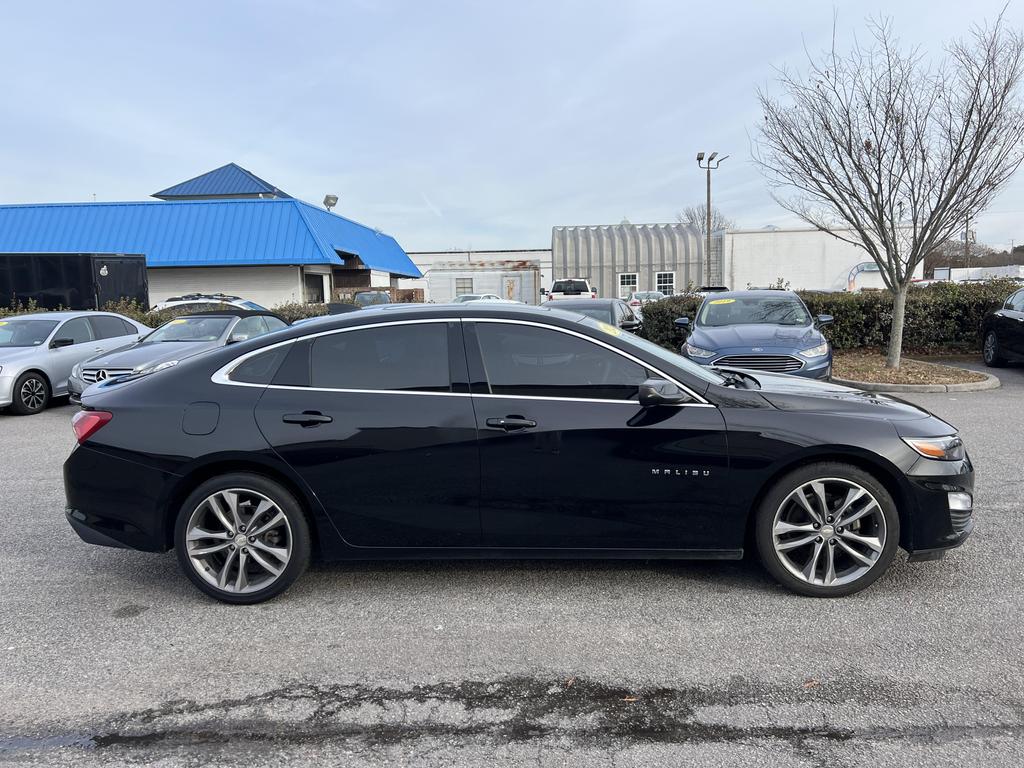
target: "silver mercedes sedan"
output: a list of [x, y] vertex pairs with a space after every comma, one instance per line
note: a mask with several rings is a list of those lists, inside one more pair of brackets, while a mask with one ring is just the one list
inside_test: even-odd
[[68, 378], [74, 365], [83, 360], [134, 342], [152, 329], [129, 318], [114, 313], [80, 312], [48, 312], [0, 318], [0, 408], [10, 407], [11, 412], [21, 415], [33, 414], [43, 410], [52, 398], [66, 395]]

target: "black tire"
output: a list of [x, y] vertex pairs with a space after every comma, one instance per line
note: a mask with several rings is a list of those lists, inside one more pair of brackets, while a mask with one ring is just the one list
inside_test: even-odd
[[51, 398], [51, 391], [48, 382], [42, 374], [30, 371], [24, 374], [17, 379], [14, 386], [11, 408], [12, 412], [18, 415], [32, 415], [40, 412], [46, 408]]
[[[261, 475], [239, 472], [213, 478], [199, 485], [184, 502], [179, 512], [175, 526], [174, 541], [180, 567], [196, 587], [209, 596], [226, 603], [235, 604], [253, 604], [266, 601], [284, 592], [308, 567], [311, 554], [311, 538], [308, 521], [302, 507], [292, 494], [278, 483]], [[291, 553], [282, 571], [264, 587], [254, 591], [240, 592], [218, 587], [200, 573], [201, 564], [193, 559], [187, 546], [186, 535], [192, 515], [209, 514], [200, 509], [212, 495], [222, 492], [238, 490], [265, 498], [277, 506], [286, 519], [286, 534], [290, 539]], [[242, 542], [239, 553], [248, 551]], [[261, 576], [268, 577], [267, 572], [257, 570]], [[242, 518], [246, 517], [246, 511], [240, 511]], [[207, 567], [207, 573], [212, 575], [212, 570]], [[237, 574], [237, 559], [234, 567]]]
[[984, 363], [989, 367], [1002, 367], [1006, 365], [1007, 361], [1000, 353], [1000, 346], [997, 334], [992, 330], [988, 330], [984, 337], [982, 353]]
[[[875, 477], [857, 467], [837, 462], [822, 462], [801, 467], [780, 478], [765, 496], [756, 511], [755, 540], [764, 567], [780, 584], [801, 595], [816, 597], [839, 597], [855, 593], [869, 586], [887, 570], [894, 558], [899, 545], [900, 531], [899, 514], [892, 497]], [[881, 527], [885, 535], [880, 551], [863, 574], [856, 576], [857, 562], [843, 552], [842, 545], [850, 540], [841, 535], [842, 528], [826, 524], [822, 530], [830, 546], [834, 537], [840, 546], [830, 554], [823, 548], [829, 562], [845, 560], [852, 564], [848, 582], [828, 585], [813, 583], [794, 574], [783, 558], [791, 564], [793, 560], [777, 551], [775, 543], [776, 514], [782, 514], [783, 504], [795, 491], [810, 482], [827, 479], [831, 487], [843, 488], [843, 483], [859, 486], [873, 497], [880, 511], [855, 524], [859, 531], [848, 529], [846, 535], [860, 534], [861, 524], [874, 526], [873, 534]], [[823, 543], [820, 535], [806, 545], [812, 555], [816, 546]], [[804, 536], [804, 532], [787, 534], [789, 542]], [[871, 506], [865, 496], [864, 506]], [[794, 556], [801, 550], [793, 548]], [[818, 573], [812, 565], [812, 574]]]

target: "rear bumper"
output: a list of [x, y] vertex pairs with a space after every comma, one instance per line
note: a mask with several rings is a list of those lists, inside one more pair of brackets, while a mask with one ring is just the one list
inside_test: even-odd
[[82, 539], [88, 543], [157, 552], [169, 550], [170, 540], [164, 498], [178, 476], [91, 448], [87, 444], [76, 448], [65, 462], [63, 469], [66, 500], [66, 519]]

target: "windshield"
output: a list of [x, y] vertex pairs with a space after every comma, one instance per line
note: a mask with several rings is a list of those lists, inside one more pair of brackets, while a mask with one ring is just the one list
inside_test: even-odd
[[462, 303], [479, 299], [481, 296], [474, 294], [464, 294], [455, 298], [454, 301], [456, 303]]
[[596, 328], [604, 333], [615, 336], [625, 344], [639, 349], [651, 355], [704, 381], [718, 385], [724, 384], [725, 378], [719, 375], [709, 368], [693, 362], [681, 355], [631, 333], [622, 332], [617, 328], [590, 318], [585, 318], [582, 323], [592, 328]]
[[171, 342], [204, 342], [215, 341], [220, 338], [234, 318], [230, 317], [216, 316], [218, 317], [180, 317], [170, 321], [154, 331], [142, 340], [146, 343]]
[[561, 280], [554, 283], [551, 290], [552, 293], [581, 293], [590, 292], [586, 280]]
[[369, 306], [373, 305], [386, 304], [390, 303], [390, 298], [388, 294], [380, 292], [361, 292], [355, 294], [354, 301], [357, 305], [364, 306]]
[[717, 327], [746, 324], [767, 324], [793, 326], [804, 326], [810, 324], [810, 318], [802, 302], [790, 296], [777, 297], [749, 297], [719, 298], [706, 300], [701, 307], [696, 324], [702, 326]]
[[246, 309], [257, 311], [267, 311], [266, 308], [254, 302], [246, 300], [238, 302]]
[[642, 300], [659, 300], [666, 297], [664, 293], [658, 292], [641, 292], [636, 295]]
[[27, 347], [38, 346], [44, 343], [47, 338], [57, 325], [57, 321], [38, 319], [12, 319], [8, 320], [0, 320], [0, 347]]

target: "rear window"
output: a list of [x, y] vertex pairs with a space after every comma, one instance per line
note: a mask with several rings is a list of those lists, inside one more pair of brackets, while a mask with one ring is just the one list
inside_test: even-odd
[[421, 323], [354, 330], [319, 337], [314, 340], [311, 358], [311, 385], [318, 388], [339, 389], [450, 392], [449, 362], [446, 325], [442, 323]]
[[561, 280], [555, 282], [552, 287], [552, 293], [585, 293], [590, 291], [586, 280]]
[[233, 382], [260, 384], [269, 384], [272, 380], [281, 363], [290, 350], [290, 346], [284, 345], [250, 358], [239, 365], [231, 371], [228, 377]]

